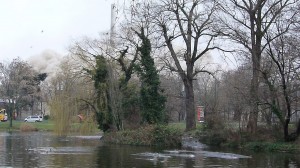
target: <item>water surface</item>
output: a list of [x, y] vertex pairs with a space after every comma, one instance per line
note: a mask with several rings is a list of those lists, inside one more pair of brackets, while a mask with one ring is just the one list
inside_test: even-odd
[[227, 151], [218, 149], [202, 148], [189, 148], [175, 149], [142, 147], [123, 145], [107, 145], [102, 143], [99, 136], [77, 136], [59, 137], [51, 133], [43, 132], [37, 132], [21, 133], [23, 132], [8, 133], [2, 132], [0, 135], [0, 167], [73, 167], [90, 167], [113, 168], [168, 168], [166, 167], [175, 168], [228, 167], [246, 168], [259, 167], [263, 168], [268, 167], [300, 167], [300, 154], [276, 153], [250, 153], [239, 151]]

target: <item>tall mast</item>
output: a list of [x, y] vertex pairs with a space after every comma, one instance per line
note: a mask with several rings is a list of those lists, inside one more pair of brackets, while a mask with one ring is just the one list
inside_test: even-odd
[[111, 47], [114, 47], [115, 43], [114, 40], [115, 42], [115, 34], [116, 18], [116, 4], [114, 3], [112, 4], [111, 5], [111, 21], [110, 36], [110, 43]]

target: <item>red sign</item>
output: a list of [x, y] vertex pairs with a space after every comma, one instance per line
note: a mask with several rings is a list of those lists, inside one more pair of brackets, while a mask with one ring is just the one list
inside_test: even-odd
[[200, 121], [204, 121], [204, 117], [203, 106], [197, 106], [197, 119], [200, 123]]
[[200, 120], [201, 116], [200, 118], [202, 110], [201, 106], [197, 106], [197, 118], [199, 122]]

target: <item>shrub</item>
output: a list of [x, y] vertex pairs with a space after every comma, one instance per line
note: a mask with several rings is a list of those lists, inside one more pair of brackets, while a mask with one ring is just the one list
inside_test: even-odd
[[211, 131], [211, 132], [206, 131], [206, 132], [201, 135], [198, 137], [197, 138], [203, 143], [209, 145], [216, 146], [220, 146], [225, 143], [227, 142], [226, 135], [224, 132]]
[[127, 130], [116, 132], [105, 133], [104, 137], [104, 141], [109, 143], [122, 144], [138, 145], [157, 146], [177, 146], [181, 145], [181, 137], [183, 133], [183, 132], [175, 128], [169, 127], [165, 125], [147, 125], [134, 130]]
[[20, 130], [23, 132], [38, 131], [37, 127], [36, 129], [32, 124], [26, 123], [24, 123], [20, 125]]
[[157, 146], [180, 146], [181, 144], [181, 142], [182, 132], [181, 132], [177, 129], [176, 128], [168, 127], [164, 125], [159, 125], [155, 126], [152, 133], [154, 137], [152, 141], [153, 141], [152, 144], [154, 144]]
[[50, 118], [50, 116], [48, 115], [46, 115], [42, 118], [45, 120], [49, 120]]
[[225, 124], [221, 117], [215, 116], [208, 116], [205, 121], [204, 126], [204, 128], [202, 129], [207, 130], [223, 130], [225, 128]]

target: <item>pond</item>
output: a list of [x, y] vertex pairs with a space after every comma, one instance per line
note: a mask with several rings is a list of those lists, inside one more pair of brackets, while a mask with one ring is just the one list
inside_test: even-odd
[[259, 167], [263, 168], [268, 167], [300, 167], [300, 155], [296, 154], [280, 153], [250, 153], [238, 151], [227, 151], [208, 148], [183, 148], [179, 149], [155, 148], [137, 146], [117, 145], [109, 145], [102, 143], [99, 136], [77, 136], [59, 137], [51, 133], [45, 132], [30, 132], [26, 133], [20, 132], [8, 133], [2, 132], [0, 135], [0, 167], [73, 167], [90, 167], [113, 168], [165, 168], [169, 167], [174, 168], [190, 168], [213, 167]]

